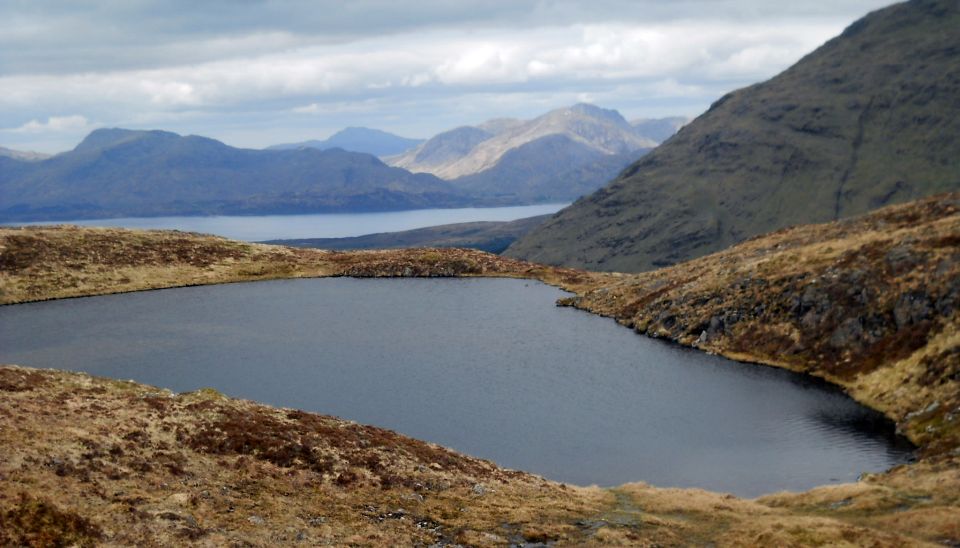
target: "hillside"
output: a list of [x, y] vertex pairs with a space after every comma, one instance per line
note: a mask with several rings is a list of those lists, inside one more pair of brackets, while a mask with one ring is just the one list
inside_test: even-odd
[[297, 143], [278, 144], [266, 148], [269, 150], [287, 150], [303, 148], [314, 148], [322, 150], [334, 148], [340, 148], [347, 151], [365, 153], [380, 157], [400, 154], [423, 143], [424, 139], [411, 139], [380, 130], [361, 127], [349, 127], [337, 132], [327, 139], [323, 140], [310, 140]]
[[17, 162], [8, 158], [0, 174], [0, 193], [4, 197], [0, 212], [1, 221], [168, 215], [288, 213], [339, 211], [374, 211], [467, 205], [467, 199], [447, 183], [427, 174], [415, 174], [387, 166], [373, 156], [336, 149], [324, 151], [309, 149], [269, 151], [237, 149], [211, 139], [194, 136], [183, 137], [170, 132], [106, 129], [94, 131], [73, 150], [39, 162]]
[[[696, 490], [656, 489], [638, 483], [611, 490], [566, 486], [377, 428], [330, 417], [227, 398], [211, 389], [181, 394], [131, 382], [89, 377], [83, 374], [0, 366], [0, 414], [17, 418], [13, 427], [0, 430], [0, 544], [42, 546], [136, 546], [197, 545], [210, 546], [345, 545], [360, 546], [458, 544], [472, 547], [548, 543], [569, 547], [589, 544], [682, 546], [706, 538], [723, 547], [755, 542], [777, 544], [817, 541], [834, 544], [849, 539], [878, 546], [919, 545], [915, 532], [900, 532], [879, 520], [866, 523], [778, 506], [788, 501], [757, 502]], [[910, 479], [898, 474], [860, 489], [858, 500], [881, 496], [915, 507], [904, 495], [926, 496], [929, 491], [904, 488]], [[940, 480], [945, 490], [960, 484], [944, 473], [928, 473], [929, 480]], [[945, 498], [939, 494], [920, 504], [943, 511]], [[808, 499], [819, 505], [833, 493], [819, 493]]]
[[[400, 156], [387, 159], [388, 163], [415, 172], [427, 172], [448, 180], [482, 172], [495, 166], [507, 152], [544, 137], [561, 135], [598, 153], [609, 155], [626, 153], [636, 150], [655, 146], [656, 142], [639, 136], [625, 119], [617, 112], [586, 104], [579, 104], [572, 107], [554, 110], [528, 121], [493, 121], [485, 128], [457, 128], [458, 147], [446, 147], [449, 152], [441, 157], [425, 154], [437, 145], [429, 140], [420, 147]], [[441, 134], [440, 139], [449, 140], [450, 136]]]
[[553, 542], [558, 545], [627, 544], [672, 546], [813, 545], [899, 546], [960, 543], [960, 361], [960, 193], [894, 206], [851, 220], [781, 230], [695, 261], [645, 274], [601, 274], [539, 266], [474, 251], [447, 249], [341, 253], [250, 244], [186, 233], [67, 227], [0, 229], [0, 300], [5, 303], [190, 284], [323, 275], [383, 276], [488, 275], [540, 278], [576, 293], [563, 303], [610, 316], [637, 331], [741, 359], [807, 371], [838, 383], [857, 399], [885, 412], [920, 448], [920, 461], [847, 484], [766, 496], [751, 501], [695, 489], [658, 489], [640, 483], [605, 489], [564, 486], [388, 432], [331, 418], [224, 398], [212, 390], [176, 395], [156, 388], [62, 372], [0, 367], [0, 415], [12, 418], [0, 436], [0, 542], [140, 544], [146, 542], [273, 545], [286, 542], [358, 544], [455, 542], [476, 545]]
[[372, 234], [354, 237], [277, 240], [262, 242], [268, 244], [336, 250], [387, 249], [422, 247], [453, 247], [475, 249], [492, 253], [499, 253], [506, 249], [511, 243], [546, 220], [550, 215], [543, 215], [511, 221], [484, 221], [441, 225], [404, 231]]
[[701, 256], [765, 232], [792, 225], [845, 218], [886, 205], [960, 187], [960, 5], [954, 0], [914, 0], [871, 13], [775, 78], [726, 95], [674, 137], [631, 166], [606, 187], [568, 207], [538, 229], [515, 243], [506, 253], [534, 261], [603, 270], [641, 271]]
[[[153, 388], [73, 374], [9, 368], [0, 368], [0, 412], [19, 419], [0, 433], [5, 497], [0, 500], [0, 530], [18, 540], [43, 535], [64, 539], [133, 543], [147, 539], [203, 539], [215, 543], [242, 537], [258, 545], [294, 538], [375, 544], [389, 538], [453, 540], [475, 544], [553, 540], [566, 544], [625, 542], [682, 545], [709, 540], [721, 545], [839, 543], [882, 545], [960, 541], [960, 467], [956, 362], [960, 298], [960, 196], [955, 194], [886, 209], [869, 216], [838, 223], [800, 227], [757, 238], [719, 254], [645, 275], [606, 275], [541, 267], [480, 253], [456, 250], [411, 250], [341, 253], [248, 244], [186, 233], [70, 228], [0, 229], [2, 301], [9, 302], [187, 284], [320, 275], [395, 276], [452, 275], [508, 275], [542, 279], [576, 292], [569, 304], [614, 317], [637, 330], [734, 357], [803, 370], [829, 378], [897, 420], [900, 428], [921, 446], [922, 461], [850, 484], [819, 488], [806, 493], [769, 495], [752, 502], [697, 490], [657, 489], [640, 484], [605, 490], [564, 487], [382, 431], [310, 415], [225, 399], [210, 391], [176, 396]], [[89, 481], [105, 488], [85, 490]], [[330, 459], [312, 464], [321, 452]]]
[[600, 275], [577, 270], [541, 266], [474, 250], [456, 249], [375, 250], [348, 253], [241, 242], [214, 236], [176, 231], [38, 225], [23, 227], [0, 227], [0, 305], [50, 299], [195, 285], [287, 278], [335, 276], [376, 277], [409, 276], [447, 277], [454, 276], [501, 276], [534, 278], [576, 288]]
[[561, 134], [554, 134], [539, 138], [507, 151], [493, 167], [471, 175], [467, 175], [450, 181], [455, 187], [473, 196], [509, 203], [564, 202], [575, 200], [600, 188], [634, 161], [647, 153], [651, 149], [638, 149], [616, 154], [607, 154]]
[[[404, 154], [386, 159], [389, 164], [416, 172], [434, 173], [443, 170], [446, 166], [463, 158], [480, 143], [496, 135], [493, 131], [474, 126], [462, 126], [441, 133], [431, 138], [416, 148]], [[497, 125], [494, 129], [501, 128]]]
[[960, 410], [960, 233], [960, 194], [954, 193], [883, 209], [857, 218], [825, 224], [796, 227], [753, 238], [727, 250], [667, 268], [622, 278], [567, 300], [565, 304], [609, 316], [639, 332], [743, 360], [770, 364], [820, 376], [846, 387], [855, 398], [898, 420], [898, 427], [931, 453], [948, 453], [960, 446], [960, 422], [952, 419]]

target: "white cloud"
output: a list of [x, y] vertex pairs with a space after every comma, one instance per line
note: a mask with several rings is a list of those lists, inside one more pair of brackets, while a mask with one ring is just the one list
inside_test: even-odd
[[[361, 24], [362, 6], [331, 5], [329, 17], [358, 19], [349, 33], [308, 32], [310, 25], [326, 25], [322, 17], [281, 27], [290, 18], [280, 3], [262, 5], [264, 24], [241, 9], [231, 13], [237, 20], [216, 19], [209, 32], [190, 15], [176, 14], [169, 19], [143, 20], [143, 37], [122, 26], [106, 27], [102, 36], [77, 30], [100, 25], [77, 7], [63, 10], [49, 19], [0, 20], [0, 30], [21, 29], [12, 33], [0, 32], [0, 90], [0, 121], [5, 137], [77, 132], [90, 128], [89, 119], [117, 127], [153, 127], [220, 137], [243, 133], [246, 145], [268, 145], [286, 130], [309, 131], [305, 127], [286, 125], [309, 114], [314, 124], [389, 125], [396, 132], [419, 135], [497, 116], [532, 115], [588, 97], [599, 105], [639, 115], [660, 115], [676, 104], [684, 108], [675, 114], [690, 115], [731, 89], [773, 76], [835, 34], [880, 0], [835, 0], [802, 4], [802, 9], [745, 0], [678, 0], [674, 2], [594, 0], [589, 4], [564, 0], [537, 3], [537, 10], [507, 0], [490, 4], [493, 14], [474, 25], [460, 3], [436, 2], [438, 11], [427, 25], [417, 20], [426, 11], [419, 5], [393, 28], [383, 10], [396, 10], [394, 4], [384, 1], [368, 16], [382, 19], [373, 31]], [[28, 57], [31, 51], [53, 64], [7, 70]], [[139, 22], [139, 8], [131, 3], [126, 16]], [[102, 14], [109, 21], [115, 5], [106, 2]], [[70, 58], [70, 63], [57, 61], [57, 51]], [[272, 132], [251, 131], [258, 124]]]
[[298, 107], [294, 107], [291, 111], [295, 113], [302, 114], [318, 114], [324, 111], [323, 107], [318, 103], [313, 103]]
[[59, 132], [69, 132], [82, 131], [90, 128], [90, 124], [86, 117], [79, 115], [73, 115], [69, 116], [51, 116], [45, 122], [35, 119], [29, 121], [19, 127], [2, 130], [14, 133], [36, 133]]
[[656, 27], [607, 24], [545, 29], [523, 35], [491, 34], [483, 40], [465, 40], [457, 35], [442, 33], [395, 45], [394, 40], [376, 39], [345, 46], [319, 46], [254, 57], [159, 69], [59, 76], [31, 75], [0, 77], [0, 86], [6, 93], [0, 99], [0, 109], [12, 109], [26, 104], [113, 101], [134, 107], [176, 109], [215, 105], [220, 107], [281, 98], [353, 94], [388, 93], [391, 89], [436, 86], [476, 87], [558, 81], [577, 82], [667, 79], [688, 85], [707, 79], [756, 79], [772, 75], [840, 30], [838, 25], [812, 24], [774, 29], [761, 26], [690, 23]]

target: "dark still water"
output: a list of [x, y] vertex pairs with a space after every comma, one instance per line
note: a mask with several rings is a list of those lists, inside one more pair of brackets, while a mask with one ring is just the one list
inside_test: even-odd
[[862, 471], [878, 471], [908, 459], [911, 449], [880, 416], [821, 383], [785, 371], [739, 363], [647, 339], [604, 318], [553, 305], [563, 292], [535, 282], [498, 279], [441, 280], [421, 279], [315, 279], [208, 286], [0, 307], [0, 363], [78, 370], [186, 391], [209, 386], [234, 396], [334, 415], [387, 428], [563, 482], [609, 486], [637, 480], [661, 486], [694, 486], [752, 496], [783, 489], [803, 489], [830, 482], [853, 481]]

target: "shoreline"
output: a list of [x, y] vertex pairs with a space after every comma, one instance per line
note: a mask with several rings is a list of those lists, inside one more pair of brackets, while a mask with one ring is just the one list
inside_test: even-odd
[[[612, 320], [620, 326], [632, 330], [637, 334], [686, 349], [723, 357], [732, 361], [747, 364], [782, 369], [821, 381], [840, 390], [856, 402], [882, 414], [896, 426], [897, 419], [884, 410], [873, 406], [870, 401], [861, 400], [839, 379], [830, 377], [819, 372], [806, 370], [786, 363], [756, 357], [749, 354], [725, 351], [716, 351], [685, 343], [679, 340], [637, 331], [634, 327], [621, 322], [614, 316], [608, 315], [586, 308], [564, 303], [564, 300], [580, 296], [561, 281], [545, 279], [536, 275], [509, 273], [489, 274], [466, 274], [431, 276], [353, 276], [346, 274], [292, 275], [216, 281], [175, 284], [152, 287], [121, 289], [114, 288], [82, 294], [33, 298], [26, 300], [11, 302], [0, 302], [0, 307], [50, 301], [165, 290], [191, 287], [262, 282], [267, 281], [348, 277], [357, 279], [384, 278], [506, 278], [536, 281], [571, 293], [573, 297], [561, 297], [555, 302], [556, 306], [570, 307], [591, 314]], [[581, 271], [587, 274], [616, 277], [624, 275], [621, 273], [600, 273]], [[897, 433], [905, 436], [917, 450], [921, 447], [905, 433]], [[293, 249], [286, 246], [271, 244], [254, 244], [285, 249]], [[108, 227], [81, 227], [77, 225], [57, 225], [80, 228], [110, 228]], [[219, 237], [196, 233], [184, 233], [206, 237]], [[547, 270], [554, 268], [544, 265], [536, 265]], [[439, 248], [417, 248], [434, 251]], [[371, 250], [366, 252], [376, 253], [383, 250]], [[153, 230], [144, 230], [144, 232], [156, 232]], [[356, 253], [354, 252], [333, 252], [337, 253]], [[139, 231], [141, 229], [122, 229]]]
[[[0, 301], [9, 304], [235, 282], [327, 277], [507, 277], [539, 281], [574, 294], [556, 302], [616, 321], [640, 334], [740, 362], [792, 370], [836, 387], [858, 402], [885, 415], [917, 448], [917, 461], [866, 475], [855, 483], [826, 485], [802, 492], [773, 493], [731, 504], [721, 495], [694, 489], [653, 488], [644, 484], [626, 484], [614, 488], [564, 487], [551, 505], [585, 504], [595, 510], [552, 523], [549, 536], [523, 533], [523, 540], [543, 539], [574, 543], [595, 542], [608, 533], [623, 542], [644, 538], [655, 543], [671, 537], [674, 545], [724, 536], [727, 526], [736, 531], [734, 544], [756, 543], [758, 538], [789, 543], [795, 534], [778, 529], [784, 523], [799, 520], [835, 541], [850, 527], [884, 545], [960, 538], [953, 526], [960, 518], [960, 451], [952, 395], [957, 393], [949, 365], [936, 361], [959, 342], [956, 312], [933, 323], [921, 318], [926, 345], [889, 352], [874, 368], [849, 372], [848, 363], [870, 347], [848, 346], [830, 355], [830, 333], [842, 318], [817, 331], [789, 322], [789, 299], [806, 299], [811, 290], [843, 290], [844, 264], [869, 273], [875, 263], [862, 261], [903, 249], [941, 267], [934, 271], [920, 268], [926, 278], [896, 278], [898, 272], [877, 269], [870, 280], [897, 289], [879, 290], [858, 314], [865, 316], [892, 305], [894, 291], [948, 296], [954, 279], [952, 247], [938, 244], [960, 238], [958, 195], [945, 195], [846, 221], [790, 229], [750, 240], [721, 253], [657, 271], [638, 274], [597, 273], [538, 265], [463, 249], [414, 249], [379, 251], [333, 252], [252, 244], [190, 233], [71, 227], [0, 229]], [[635, 525], [643, 514], [664, 527], [649, 529], [606, 522], [599, 530], [573, 525], [601, 508], [604, 516], [625, 512]], [[690, 538], [686, 515], [701, 515], [709, 511], [708, 528]], [[547, 517], [514, 500], [515, 511], [534, 511], [521, 521], [528, 524]], [[502, 532], [473, 521], [470, 529], [500, 536]], [[932, 374], [944, 375], [937, 385], [925, 381]], [[706, 500], [714, 500], [700, 511], [693, 508]], [[796, 289], [792, 280], [802, 280], [813, 275]], [[490, 544], [468, 535], [474, 544]], [[214, 467], [210, 474], [229, 473]], [[198, 420], [188, 413], [181, 420]]]

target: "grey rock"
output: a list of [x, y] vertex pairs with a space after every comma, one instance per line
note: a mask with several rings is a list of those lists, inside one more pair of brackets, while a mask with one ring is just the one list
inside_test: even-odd
[[895, 322], [899, 329], [920, 323], [922, 321], [930, 318], [932, 310], [929, 297], [925, 292], [919, 291], [901, 294], [894, 307], [893, 313]]
[[830, 339], [830, 345], [835, 348], [842, 349], [861, 346], [860, 345], [864, 336], [864, 332], [861, 319], [858, 317], [845, 319], [833, 332]]

